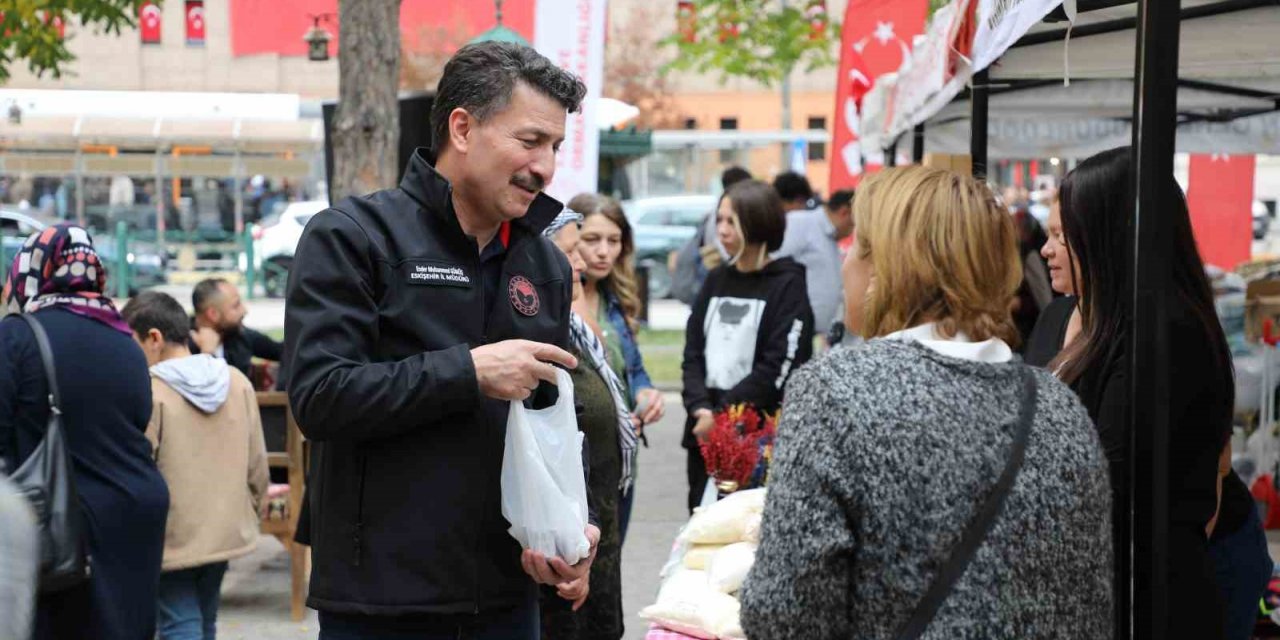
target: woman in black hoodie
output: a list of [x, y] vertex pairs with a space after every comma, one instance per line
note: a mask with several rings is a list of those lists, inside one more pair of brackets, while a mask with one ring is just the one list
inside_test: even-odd
[[791, 373], [813, 355], [814, 318], [807, 295], [804, 267], [789, 258], [771, 259], [768, 253], [781, 247], [785, 229], [785, 211], [777, 193], [767, 184], [755, 180], [736, 184], [721, 199], [717, 214], [717, 234], [732, 260], [711, 272], [702, 286], [687, 324], [683, 368], [683, 400], [688, 416], [682, 445], [688, 450], [689, 511], [699, 504], [708, 478], [698, 443], [712, 428], [714, 411], [726, 406], [749, 402], [761, 411], [773, 411], [781, 406], [784, 386]]

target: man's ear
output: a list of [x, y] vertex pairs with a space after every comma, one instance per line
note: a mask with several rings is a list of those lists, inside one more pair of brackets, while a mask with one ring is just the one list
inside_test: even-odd
[[154, 344], [163, 344], [165, 339], [162, 333], [157, 328], [152, 328], [148, 330], [145, 342], [149, 345]]
[[469, 148], [469, 139], [474, 129], [475, 119], [466, 109], [460, 107], [454, 109], [450, 114], [448, 120], [448, 130], [450, 143], [456, 151], [465, 154]]

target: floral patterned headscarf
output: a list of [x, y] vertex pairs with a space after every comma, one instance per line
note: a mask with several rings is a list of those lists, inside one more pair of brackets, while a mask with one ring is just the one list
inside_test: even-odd
[[132, 332], [110, 299], [105, 295], [106, 269], [98, 256], [88, 232], [83, 227], [63, 222], [32, 234], [14, 259], [0, 299], [6, 314], [29, 313], [48, 308], [61, 307], [75, 314], [95, 320], [131, 336]]

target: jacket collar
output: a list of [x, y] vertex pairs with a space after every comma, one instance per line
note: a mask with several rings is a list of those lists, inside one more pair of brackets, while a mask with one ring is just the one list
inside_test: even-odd
[[[434, 169], [427, 147], [418, 147], [412, 155], [399, 187], [432, 215], [445, 216], [461, 233], [461, 228], [457, 222], [452, 200], [452, 187], [449, 181]], [[539, 193], [523, 217], [512, 221], [511, 226], [523, 236], [539, 236], [564, 208], [562, 203], [544, 193]]]

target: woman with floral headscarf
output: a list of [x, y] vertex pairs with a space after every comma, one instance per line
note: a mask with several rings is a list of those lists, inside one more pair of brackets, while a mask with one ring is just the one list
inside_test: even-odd
[[[157, 592], [168, 507], [168, 490], [154, 463], [145, 431], [152, 409], [147, 361], [111, 300], [104, 295], [106, 272], [87, 232], [81, 227], [60, 223], [30, 236], [10, 267], [1, 302], [6, 314], [33, 313], [48, 333], [52, 347], [75, 485], [83, 511], [91, 571], [89, 580], [67, 590], [39, 595], [35, 625], [35, 639], [76, 638], [137, 640], [154, 636]], [[16, 469], [41, 442], [49, 416], [48, 386], [36, 341], [28, 325], [17, 317], [6, 317], [0, 324], [0, 459], [8, 470]]]

